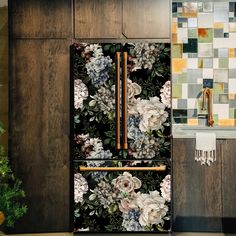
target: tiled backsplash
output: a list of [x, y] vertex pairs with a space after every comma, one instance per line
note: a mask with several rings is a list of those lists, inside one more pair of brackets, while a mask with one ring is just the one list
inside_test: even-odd
[[207, 111], [201, 111], [202, 101], [202, 90], [207, 87], [213, 89], [213, 113], [214, 125], [225, 126], [236, 126], [236, 1], [215, 1], [211, 2], [207, 1], [176, 1], [172, 3], [172, 92], [173, 124], [206, 125], [207, 117]]

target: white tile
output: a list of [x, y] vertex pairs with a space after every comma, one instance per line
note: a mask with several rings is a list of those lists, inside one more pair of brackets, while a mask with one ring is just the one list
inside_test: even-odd
[[187, 99], [188, 97], [188, 84], [182, 84], [182, 97], [183, 99]]
[[217, 58], [213, 58], [213, 67], [214, 69], [218, 69], [219, 67], [219, 59]]
[[227, 83], [228, 81], [228, 69], [214, 69], [214, 82], [222, 82]]
[[177, 23], [177, 18], [175, 17], [173, 17], [172, 20], [173, 23]]
[[213, 14], [209, 13], [198, 13], [198, 27], [201, 28], [213, 28]]
[[187, 39], [188, 37], [188, 33], [187, 28], [178, 28], [177, 31], [177, 43], [184, 43], [183, 40], [183, 39]]
[[229, 58], [229, 69], [236, 69], [236, 58]]
[[187, 98], [187, 109], [196, 109], [197, 107], [197, 99], [193, 98], [189, 98], [188, 100]]
[[183, 43], [187, 44], [188, 42], [188, 38], [187, 37], [183, 37], [182, 39], [182, 43]]
[[186, 58], [187, 60], [188, 56], [188, 53], [183, 53], [182, 56], [182, 58]]
[[236, 33], [230, 33], [229, 36], [229, 38], [213, 38], [213, 44], [214, 48], [235, 48], [236, 46], [235, 47], [236, 43], [235, 44], [236, 40]]
[[203, 79], [201, 78], [197, 78], [197, 84], [203, 84]]
[[198, 67], [198, 58], [189, 58], [187, 59], [188, 65], [188, 69], [197, 69]]
[[209, 69], [208, 67], [208, 69], [204, 68], [203, 71], [203, 78], [213, 78], [213, 69]]
[[236, 22], [231, 22], [233, 23], [229, 23], [229, 32], [234, 32], [235, 34], [236, 30]]
[[226, 23], [224, 23], [224, 27], [223, 30], [224, 28], [224, 33], [228, 33], [229, 31], [229, 26], [228, 22]]
[[188, 27], [191, 28], [196, 28], [198, 24], [197, 23], [197, 18], [188, 18]]
[[229, 104], [213, 104], [213, 114], [218, 114], [218, 118], [221, 119], [228, 119], [229, 117]]
[[201, 57], [213, 57], [213, 47], [211, 43], [199, 43], [198, 46], [198, 56]]
[[229, 3], [227, 2], [215, 2], [214, 5], [214, 22], [228, 22], [229, 20], [228, 11], [229, 13]]
[[234, 17], [234, 12], [229, 12], [229, 17]]
[[188, 27], [188, 25], [185, 21], [183, 24], [182, 22], [182, 27], [184, 28]]
[[219, 48], [218, 53], [219, 51], [218, 55], [219, 54], [218, 56], [221, 58], [228, 58], [229, 52], [228, 48]]
[[178, 107], [178, 99], [176, 99], [172, 98], [172, 109], [177, 109]]
[[229, 94], [233, 93], [231, 94], [236, 94], [236, 79], [229, 79], [229, 85], [228, 83], [229, 89], [228, 87], [229, 93]]

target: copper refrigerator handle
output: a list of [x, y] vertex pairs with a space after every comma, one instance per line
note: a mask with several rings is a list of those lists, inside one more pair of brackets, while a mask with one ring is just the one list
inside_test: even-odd
[[122, 91], [122, 115], [123, 133], [123, 149], [128, 149], [127, 134], [127, 99], [128, 101], [127, 94], [127, 59], [128, 55], [127, 52], [123, 52], [123, 70]]
[[115, 86], [116, 96], [115, 94], [116, 98], [116, 149], [119, 150], [120, 150], [121, 146], [120, 141], [120, 108], [120, 52], [116, 52], [116, 88]]
[[79, 170], [84, 172], [85, 171], [164, 171], [166, 170], [166, 166], [164, 165], [159, 165], [161, 166], [149, 167], [93, 167], [79, 166]]

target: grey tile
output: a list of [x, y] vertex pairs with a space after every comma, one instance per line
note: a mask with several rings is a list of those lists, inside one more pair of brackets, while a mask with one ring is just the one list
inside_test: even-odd
[[217, 38], [223, 38], [224, 37], [224, 33], [223, 29], [214, 29], [214, 37]]
[[229, 69], [229, 78], [236, 78], [236, 69]]
[[218, 104], [219, 102], [219, 94], [213, 94], [213, 102], [214, 104]]
[[229, 108], [236, 108], [236, 99], [232, 100], [229, 100]]
[[178, 109], [187, 109], [187, 99], [178, 99], [178, 101], [177, 105]]
[[197, 78], [202, 78], [202, 69], [187, 69], [187, 79], [188, 83], [197, 83]]
[[228, 94], [219, 94], [219, 103], [222, 104], [228, 104], [228, 100], [229, 102], [228, 98]]
[[202, 85], [200, 84], [188, 84], [188, 95], [189, 93], [188, 97], [191, 98], [197, 98], [201, 96], [202, 92]]
[[218, 58], [219, 52], [218, 54], [218, 49], [214, 49], [214, 58]]
[[198, 114], [197, 113], [197, 109], [189, 109], [188, 108], [187, 113], [188, 118], [197, 118]]
[[213, 68], [213, 58], [204, 58], [203, 61], [203, 67], [206, 68]]
[[218, 56], [222, 58], [228, 58], [229, 52], [228, 48], [219, 48], [219, 52], [218, 50], [219, 55]]
[[213, 10], [213, 2], [204, 2], [203, 5], [203, 12], [212, 12]]
[[228, 81], [228, 69], [214, 69], [214, 82], [222, 82], [227, 83]]

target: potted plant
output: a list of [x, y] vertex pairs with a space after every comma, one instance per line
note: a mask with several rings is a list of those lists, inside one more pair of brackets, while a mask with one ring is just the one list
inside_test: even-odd
[[[13, 227], [15, 222], [25, 214], [27, 210], [27, 206], [21, 200], [25, 197], [25, 193], [22, 188], [22, 182], [15, 176], [10, 167], [9, 162], [6, 156], [5, 155], [4, 148], [0, 143], [0, 232], [5, 227]], [[3, 127], [2, 123], [0, 123], [0, 135], [2, 135], [5, 131]]]

